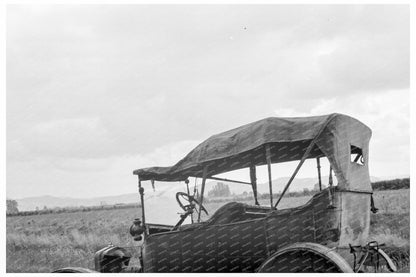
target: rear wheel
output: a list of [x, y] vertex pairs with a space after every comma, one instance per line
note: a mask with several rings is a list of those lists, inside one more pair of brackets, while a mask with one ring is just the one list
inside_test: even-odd
[[258, 272], [271, 273], [283, 273], [306, 272], [326, 272], [335, 273], [346, 272], [353, 273], [353, 270], [349, 264], [337, 253], [332, 249], [330, 249], [322, 245], [314, 243], [297, 243], [281, 249], [270, 257], [259, 267]]
[[99, 272], [90, 269], [78, 267], [68, 267], [64, 268], [58, 269], [52, 272], [53, 273], [97, 273]]

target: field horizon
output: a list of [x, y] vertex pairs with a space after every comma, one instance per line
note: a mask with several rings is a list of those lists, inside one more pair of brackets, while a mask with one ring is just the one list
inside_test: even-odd
[[[126, 209], [100, 210], [93, 211], [52, 214], [7, 217], [6, 232], [6, 272], [50, 272], [58, 268], [73, 266], [93, 268], [93, 256], [96, 251], [110, 244], [126, 247], [133, 253], [133, 258], [138, 258], [140, 243], [134, 242], [128, 231], [132, 222], [140, 213], [140, 208], [130, 208]], [[374, 191], [374, 199], [379, 212], [371, 215], [369, 240], [376, 240], [385, 244], [387, 251], [402, 271], [408, 271], [409, 259], [409, 245], [410, 233], [409, 222], [410, 218], [409, 203], [409, 189], [399, 189], [401, 190]], [[310, 196], [282, 198], [281, 208], [288, 208], [304, 204], [309, 200]], [[212, 202], [205, 205], [211, 213], [224, 204], [224, 202]], [[171, 219], [172, 215], [167, 215], [165, 220]], [[268, 199], [262, 199], [265, 205]], [[158, 213], [158, 216], [163, 216], [163, 213]], [[177, 221], [179, 216], [173, 219]]]

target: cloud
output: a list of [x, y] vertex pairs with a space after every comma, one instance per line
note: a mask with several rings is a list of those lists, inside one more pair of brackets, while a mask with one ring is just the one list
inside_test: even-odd
[[49, 156], [37, 157], [33, 159], [10, 160], [7, 165], [7, 195], [13, 198], [19, 198], [34, 195], [52, 194], [58, 196], [65, 196], [78, 197], [114, 195], [126, 193], [136, 192], [136, 186], [137, 178], [132, 173], [135, 169], [153, 166], [170, 166], [174, 164], [182, 158], [200, 142], [198, 141], [185, 140], [169, 144], [155, 149], [146, 154], [136, 154], [133, 152], [129, 155], [122, 155], [113, 157], [87, 158], [80, 157], [76, 158], [72, 158], [53, 156]]
[[409, 90], [391, 90], [383, 93], [379, 92], [376, 97], [373, 95], [359, 95], [355, 94], [323, 99], [303, 110], [298, 110], [287, 108], [274, 110], [277, 116], [309, 116], [321, 114], [327, 114], [335, 112], [342, 113], [355, 117], [367, 125], [372, 129], [372, 138], [370, 144], [370, 171], [373, 176], [402, 175], [408, 174], [410, 167], [410, 115], [409, 94]]
[[[406, 137], [408, 126], [409, 48], [409, 7], [404, 5], [192, 5], [185, 6], [137, 5], [67, 5], [53, 6], [9, 5], [7, 20], [7, 137], [8, 187], [22, 189], [25, 183], [54, 191], [52, 184], [59, 183], [62, 191], [71, 192], [65, 185], [79, 183], [87, 188], [104, 189], [125, 174], [130, 178], [131, 168], [155, 165], [172, 165], [184, 151], [172, 152], [166, 148], [182, 149], [176, 143], [184, 142], [183, 150], [195, 142], [200, 142], [212, 135], [269, 116], [298, 116], [336, 112], [347, 113], [369, 124], [374, 130], [374, 172], [383, 172], [394, 163], [395, 171], [402, 173], [408, 169], [408, 141]], [[17, 174], [19, 167], [30, 173], [31, 180]], [[387, 145], [401, 145], [394, 150], [386, 150]], [[387, 161], [383, 153], [390, 154]], [[100, 186], [93, 185], [99, 180]]]
[[92, 117], [88, 118], [81, 118], [61, 119], [38, 123], [27, 130], [17, 139], [13, 140], [8, 156], [12, 159], [30, 159], [36, 157], [43, 157], [92, 158], [106, 156], [108, 155], [108, 149], [114, 142], [110, 133], [105, 127], [99, 117]]
[[410, 53], [408, 48], [409, 40], [401, 41], [397, 41], [398, 38], [394, 36], [389, 39], [385, 36], [381, 35], [372, 35], [370, 38], [356, 41], [352, 40], [339, 42], [332, 54], [323, 55], [319, 61], [322, 69], [322, 73], [333, 85], [334, 91], [347, 92], [375, 91], [384, 90], [408, 88], [409, 84]]

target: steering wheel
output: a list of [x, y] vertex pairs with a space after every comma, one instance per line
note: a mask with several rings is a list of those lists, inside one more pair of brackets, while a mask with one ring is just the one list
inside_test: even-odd
[[[176, 199], [180, 207], [186, 212], [193, 209], [200, 210], [195, 206], [199, 206], [200, 207], [202, 211], [204, 211], [207, 216], [208, 214], [208, 213], [204, 206], [199, 203], [194, 197], [184, 192], [177, 192], [176, 195]], [[188, 202], [189, 204], [184, 205], [182, 201], [183, 200], [184, 200]]]

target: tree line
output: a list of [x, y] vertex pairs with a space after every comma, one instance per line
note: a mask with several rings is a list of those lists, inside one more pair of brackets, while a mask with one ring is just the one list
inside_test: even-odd
[[[410, 178], [405, 178], [401, 179], [388, 180], [384, 181], [372, 182], [371, 184], [374, 191], [388, 190], [409, 189], [410, 187]], [[212, 193], [207, 196], [216, 196], [218, 195], [223, 197], [232, 196], [232, 200], [235, 201], [245, 200], [248, 198], [252, 198], [252, 192], [245, 192], [240, 195], [232, 195], [229, 191], [228, 185], [225, 185], [221, 183], [221, 185], [216, 186]], [[313, 189], [305, 189], [301, 191], [286, 192], [284, 197], [290, 197], [311, 196], [315, 194], [319, 191], [319, 185], [316, 183]], [[268, 193], [258, 193], [258, 199], [267, 199], [270, 197]], [[221, 199], [215, 199], [209, 198], [205, 200], [208, 202], [221, 202], [225, 200]], [[281, 195], [277, 193], [272, 195], [275, 198]], [[323, 189], [327, 186], [323, 185]]]
[[123, 204], [107, 205], [93, 206], [67, 207], [62, 208], [58, 207], [50, 208], [44, 206], [42, 210], [37, 207], [35, 211], [18, 211], [17, 206], [17, 201], [9, 199], [7, 199], [7, 207], [6, 216], [22, 216], [33, 215], [56, 214], [64, 213], [79, 212], [84, 212], [100, 210], [109, 210], [118, 209], [135, 208], [133, 207], [139, 208], [141, 207], [140, 203]]
[[[54, 213], [77, 212], [81, 211], [83, 212], [95, 210], [117, 209], [122, 208], [140, 207], [140, 204], [126, 204], [106, 205], [85, 207], [55, 208], [49, 209], [45, 206], [42, 210], [37, 209], [34, 211], [27, 211], [19, 212], [17, 200], [7, 199], [7, 209], [6, 214], [7, 216], [26, 215], [33, 215]], [[377, 191], [384, 190], [410, 189], [410, 178], [401, 178], [403, 179], [398, 179], [374, 182], [371, 183], [373, 190]], [[212, 199], [218, 197], [228, 197], [233, 196], [228, 185], [221, 182], [219, 182], [207, 193], [208, 199], [205, 201], [214, 202], [219, 202], [224, 200], [222, 199]], [[318, 190], [318, 186], [316, 184], [312, 190], [306, 189], [302, 191], [287, 192], [285, 196], [289, 197], [310, 196], [315, 194]], [[245, 192], [243, 194], [236, 196], [234, 194], [233, 200], [236, 201], [252, 197], [252, 192], [250, 191], [249, 193]], [[270, 196], [266, 193], [262, 194], [258, 193], [258, 199], [264, 199]], [[274, 194], [275, 198], [280, 194]]]
[[409, 189], [410, 187], [410, 178], [404, 178], [402, 179], [398, 179], [383, 181], [373, 182], [372, 185], [373, 190], [392, 190], [405, 189]]

